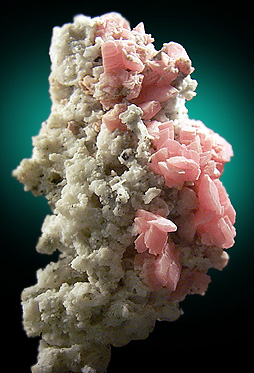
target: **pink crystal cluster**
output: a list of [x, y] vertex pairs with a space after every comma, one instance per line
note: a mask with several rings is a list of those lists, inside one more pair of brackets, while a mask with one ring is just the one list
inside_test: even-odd
[[147, 280], [147, 281], [155, 291], [165, 285], [171, 291], [175, 290], [180, 277], [179, 250], [175, 249], [174, 245], [172, 241], [168, 242], [168, 232], [173, 232], [177, 230], [177, 226], [170, 220], [156, 214], [141, 209], [136, 212], [135, 222], [137, 226], [139, 235], [135, 241], [135, 247], [138, 253], [142, 254], [147, 251], [151, 254], [155, 256], [154, 260], [148, 260], [145, 264], [145, 259], [150, 257], [146, 255], [137, 255], [135, 259], [135, 265], [138, 267], [142, 267], [143, 275]]
[[231, 145], [223, 138], [209, 129], [202, 122], [185, 119], [178, 123], [179, 129], [178, 140], [174, 140], [174, 125], [173, 121], [162, 123], [157, 121], [153, 121], [149, 124], [148, 129], [149, 133], [155, 137], [153, 143], [155, 147], [156, 151], [152, 154], [150, 167], [154, 172], [163, 176], [165, 180], [165, 184], [170, 188], [175, 187], [181, 190], [185, 184], [189, 190], [189, 199], [198, 197], [199, 204], [198, 209], [190, 214], [187, 226], [183, 231], [183, 239], [191, 243], [196, 232], [200, 238], [202, 243], [208, 245], [213, 245], [223, 248], [230, 248], [234, 243], [235, 230], [233, 226], [235, 222], [235, 212], [232, 206], [225, 189], [219, 179], [223, 172], [225, 163], [229, 161], [233, 153]]
[[[234, 243], [235, 229], [233, 225], [235, 221], [235, 211], [232, 206], [226, 191], [219, 179], [223, 171], [225, 163], [229, 161], [233, 154], [231, 146], [221, 137], [205, 127], [202, 122], [186, 119], [178, 123], [178, 140], [174, 140], [175, 134], [173, 121], [161, 123], [157, 121], [151, 121], [148, 126], [148, 130], [154, 139], [153, 143], [155, 150], [151, 157], [150, 167], [155, 173], [163, 176], [168, 187], [180, 189], [179, 200], [187, 201], [187, 207], [180, 217], [176, 218], [176, 224], [162, 216], [149, 213], [143, 210], [137, 210], [135, 221], [139, 235], [135, 241], [135, 248], [139, 254], [135, 259], [135, 266], [140, 269], [142, 275], [154, 291], [166, 286], [171, 292], [170, 299], [180, 299], [190, 292], [204, 294], [210, 281], [210, 277], [201, 271], [191, 271], [187, 268], [181, 268], [180, 261], [180, 255], [171, 237], [167, 237], [167, 232], [175, 232], [178, 228], [178, 237], [184, 243], [190, 245], [194, 243], [218, 247], [223, 249], [231, 247]], [[212, 253], [207, 250], [207, 257]], [[228, 263], [225, 259], [223, 266]]]
[[[178, 299], [191, 292], [204, 294], [211, 277], [200, 271], [195, 271], [181, 265], [180, 252], [170, 235], [176, 231], [180, 241], [186, 245], [206, 245], [208, 249], [205, 255], [209, 256], [209, 247], [228, 248], [234, 244], [235, 230], [233, 225], [235, 221], [235, 213], [225, 189], [219, 179], [223, 172], [225, 163], [229, 161], [233, 153], [231, 146], [227, 141], [206, 127], [202, 122], [188, 119], [168, 120], [163, 111], [163, 103], [172, 98], [178, 93], [176, 86], [177, 79], [183, 79], [194, 71], [190, 59], [183, 47], [175, 42], [165, 43], [159, 52], [154, 48], [152, 36], [146, 34], [142, 22], [132, 30], [128, 22], [118, 14], [112, 13], [100, 17], [96, 34], [102, 38], [102, 55], [104, 71], [100, 77], [100, 90], [99, 99], [106, 112], [103, 116], [103, 121], [111, 132], [117, 128], [127, 132], [127, 126], [118, 117], [131, 103], [139, 106], [143, 112], [143, 120], [152, 138], [151, 159], [148, 165], [151, 171], [163, 177], [168, 188], [177, 188], [179, 202], [186, 201], [181, 215], [176, 218], [174, 223], [159, 211], [155, 214], [141, 209], [136, 212], [135, 222], [138, 234], [134, 244], [138, 254], [135, 258], [135, 267], [141, 271], [141, 275], [154, 291], [166, 286], [171, 291], [170, 295], [171, 299]], [[217, 268], [226, 266], [227, 259]]]
[[104, 71], [100, 78], [100, 88], [101, 92], [99, 98], [105, 110], [109, 110], [104, 116], [103, 120], [111, 131], [117, 128], [126, 130], [126, 126], [119, 120], [119, 114], [127, 109], [127, 103], [133, 103], [139, 106], [143, 111], [143, 120], [149, 120], [157, 114], [162, 108], [161, 104], [178, 93], [177, 89], [171, 84], [180, 76], [186, 76], [194, 70], [191, 66], [191, 61], [183, 47], [176, 43], [172, 42], [164, 44], [162, 50], [158, 53], [153, 44], [154, 39], [149, 35], [145, 33], [144, 24], [140, 23], [132, 31], [128, 22], [118, 14], [112, 13], [100, 17], [97, 30], [95, 35], [102, 37], [103, 41], [102, 48], [102, 54]]

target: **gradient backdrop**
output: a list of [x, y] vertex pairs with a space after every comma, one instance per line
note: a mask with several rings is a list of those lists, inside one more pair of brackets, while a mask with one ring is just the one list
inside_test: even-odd
[[1, 154], [1, 211], [3, 215], [1, 220], [2, 279], [2, 309], [5, 313], [3, 327], [7, 349], [6, 353], [11, 353], [13, 361], [9, 372], [29, 373], [29, 366], [36, 362], [37, 339], [28, 339], [22, 329], [21, 320], [20, 294], [23, 288], [35, 284], [35, 271], [49, 262], [51, 258], [36, 253], [35, 247], [45, 215], [50, 212], [46, 201], [23, 191], [23, 186], [11, 177], [11, 171], [26, 157], [30, 157], [32, 149], [31, 137], [38, 133], [41, 122], [47, 118], [50, 112], [50, 101], [48, 93], [48, 78], [50, 67], [48, 52], [53, 26], [71, 22], [74, 15], [80, 13], [95, 16], [114, 10], [122, 13], [131, 23], [132, 28], [143, 20], [147, 32], [154, 36], [157, 49], [164, 43], [172, 40], [183, 44], [191, 58], [196, 69], [192, 76], [198, 80], [197, 96], [187, 104], [191, 118], [200, 119], [208, 126], [226, 138], [233, 146], [235, 155], [231, 163], [227, 164], [222, 179], [237, 213], [237, 234], [235, 246], [229, 250], [230, 262], [222, 272], [211, 270], [212, 282], [205, 297], [191, 295], [183, 302], [184, 315], [174, 323], [158, 322], [155, 330], [146, 341], [133, 342], [121, 349], [114, 348], [108, 373], [131, 371], [133, 373], [145, 371], [143, 363], [149, 362], [150, 368], [146, 372], [153, 372], [153, 363], [158, 364], [157, 369], [168, 363], [168, 372], [173, 364], [199, 369], [200, 355], [206, 359], [206, 367], [227, 365], [238, 358], [247, 363], [253, 330], [251, 302], [253, 298], [253, 230], [253, 186], [254, 160], [253, 154], [254, 132], [253, 109], [253, 44], [249, 35], [250, 26], [248, 12], [243, 3], [226, 9], [219, 4], [206, 2], [177, 3], [159, 2], [153, 4], [148, 2], [142, 6], [137, 3], [102, 3], [93, 1], [89, 4], [73, 1], [69, 4], [63, 3], [58, 7], [56, 2], [27, 4], [23, 2], [10, 2], [4, 6], [1, 19], [1, 84], [0, 88], [1, 104], [0, 148]]

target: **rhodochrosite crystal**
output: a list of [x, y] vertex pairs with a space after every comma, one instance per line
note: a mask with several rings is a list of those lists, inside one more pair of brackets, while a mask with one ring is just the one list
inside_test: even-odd
[[195, 96], [196, 81], [189, 76], [194, 70], [187, 52], [180, 44], [173, 42], [165, 43], [159, 52], [154, 48], [152, 36], [146, 33], [142, 22], [131, 30], [129, 23], [118, 13], [111, 13], [92, 19], [83, 15], [75, 16], [74, 23], [54, 28], [50, 54], [51, 60], [50, 89], [52, 108], [50, 116], [42, 125], [39, 135], [33, 138], [33, 156], [29, 159], [24, 159], [13, 174], [36, 196], [44, 195], [48, 200], [53, 213], [45, 218], [37, 247], [37, 252], [51, 254], [58, 250], [59, 258], [37, 272], [37, 284], [24, 290], [22, 296], [25, 329], [29, 337], [41, 336], [38, 361], [32, 368], [33, 373], [68, 372], [105, 372], [110, 359], [110, 346], [123, 346], [133, 339], [146, 338], [153, 329], [157, 320], [175, 321], [181, 314], [179, 303], [189, 294], [205, 294], [210, 280], [208, 268], [224, 269], [228, 261], [227, 249], [234, 245], [235, 229], [235, 213], [225, 189], [219, 179], [233, 152], [230, 144], [199, 121], [188, 118], [185, 102]]

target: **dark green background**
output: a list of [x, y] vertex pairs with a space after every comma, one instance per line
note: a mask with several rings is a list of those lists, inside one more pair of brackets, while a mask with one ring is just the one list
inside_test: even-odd
[[[13, 372], [27, 373], [36, 359], [37, 340], [28, 339], [22, 329], [21, 322], [20, 291], [35, 282], [35, 271], [49, 262], [51, 258], [36, 253], [35, 246], [44, 217], [50, 211], [46, 201], [23, 191], [23, 186], [11, 177], [11, 171], [26, 157], [30, 157], [32, 149], [31, 137], [38, 133], [41, 122], [47, 118], [50, 112], [50, 101], [48, 93], [48, 78], [50, 67], [48, 52], [53, 27], [72, 21], [73, 16], [80, 13], [95, 16], [114, 10], [122, 13], [131, 23], [132, 28], [143, 20], [147, 32], [154, 36], [157, 49], [164, 43], [172, 40], [183, 44], [191, 58], [196, 69], [192, 76], [198, 80], [197, 96], [187, 104], [191, 118], [200, 119], [208, 126], [223, 136], [232, 144], [235, 156], [226, 167], [222, 179], [237, 213], [237, 234], [235, 246], [228, 250], [230, 262], [222, 272], [211, 270], [212, 282], [205, 297], [189, 296], [182, 304], [185, 314], [175, 323], [158, 323], [156, 329], [146, 341], [133, 342], [121, 349], [114, 349], [108, 373], [131, 371], [135, 373], [146, 371], [143, 364], [150, 363], [147, 372], [153, 372], [153, 364], [157, 363], [157, 370], [167, 362], [170, 368], [173, 364], [201, 370], [200, 357], [206, 358], [206, 367], [226, 365], [239, 358], [244, 362], [248, 361], [253, 329], [251, 302], [253, 298], [253, 224], [254, 220], [253, 211], [253, 142], [254, 138], [253, 103], [253, 41], [250, 35], [251, 28], [249, 2], [239, 4], [200, 2], [166, 2], [142, 3], [112, 2], [104, 3], [92, 1], [89, 5], [85, 2], [58, 3], [53, 1], [28, 3], [22, 2], [10, 2], [4, 5], [1, 14], [1, 125], [0, 130], [1, 172], [1, 249], [3, 253], [2, 262], [2, 297], [5, 315], [3, 326], [7, 350], [13, 357]], [[17, 366], [15, 361], [20, 354]]]

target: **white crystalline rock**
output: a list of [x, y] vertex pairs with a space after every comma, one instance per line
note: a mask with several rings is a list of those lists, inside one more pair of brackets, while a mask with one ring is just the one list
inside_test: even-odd
[[[157, 320], [176, 320], [181, 314], [177, 300], [168, 300], [168, 288], [152, 291], [134, 267], [136, 229], [134, 225], [135, 212], [140, 209], [171, 211], [176, 205], [178, 190], [165, 187], [164, 178], [150, 171], [148, 165], [151, 154], [151, 138], [142, 119], [143, 112], [137, 105], [131, 104], [120, 116], [122, 123], [126, 124], [128, 131], [115, 130], [110, 131], [101, 118], [105, 111], [96, 96], [85, 91], [81, 80], [86, 76], [93, 77], [95, 86], [103, 70], [101, 58], [102, 37], [95, 37], [98, 18], [93, 19], [81, 15], [74, 18], [74, 23], [54, 28], [50, 54], [52, 65], [49, 79], [52, 108], [50, 116], [42, 125], [39, 135], [33, 138], [33, 154], [31, 159], [24, 159], [13, 174], [36, 196], [45, 195], [53, 212], [45, 218], [37, 248], [38, 252], [49, 254], [59, 250], [59, 259], [37, 272], [37, 284], [24, 290], [22, 296], [25, 330], [29, 336], [41, 336], [38, 361], [32, 368], [33, 373], [68, 372], [105, 372], [110, 359], [110, 345], [122, 346], [134, 339], [146, 338], [153, 329]], [[188, 76], [179, 84], [177, 96], [164, 102], [164, 115], [172, 119], [188, 116], [184, 104], [186, 98], [191, 99], [197, 83]], [[182, 262], [185, 267], [211, 268], [211, 261], [201, 249], [193, 254], [189, 247], [182, 247]], [[223, 250], [219, 249], [213, 253], [213, 265], [220, 266]]]

